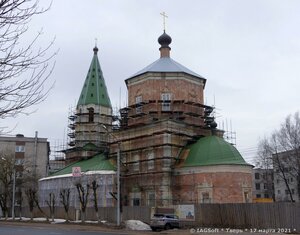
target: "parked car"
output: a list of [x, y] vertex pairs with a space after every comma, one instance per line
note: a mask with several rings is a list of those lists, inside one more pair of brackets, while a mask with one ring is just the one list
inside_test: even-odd
[[175, 228], [179, 228], [179, 221], [178, 216], [177, 216], [173, 214], [154, 214], [153, 217], [150, 222], [150, 226], [153, 231], [164, 229], [166, 230], [169, 229]]

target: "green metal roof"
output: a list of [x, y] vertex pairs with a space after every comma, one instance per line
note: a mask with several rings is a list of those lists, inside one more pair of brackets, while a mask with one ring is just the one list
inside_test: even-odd
[[111, 107], [111, 104], [110, 100], [103, 75], [97, 55], [98, 49], [96, 46], [93, 50], [94, 51], [94, 55], [87, 75], [84, 84], [78, 101], [77, 106], [82, 105], [93, 104], [100, 105], [108, 107]]
[[236, 148], [231, 144], [227, 142], [222, 138], [215, 136], [209, 136], [200, 138], [197, 142], [186, 147], [184, 151], [188, 152], [187, 156], [183, 165], [183, 167], [199, 166], [216, 165], [226, 164], [241, 165], [248, 165], [243, 158]]
[[98, 154], [93, 157], [88, 159], [84, 159], [77, 162], [73, 163], [58, 171], [51, 175], [51, 177], [54, 176], [69, 174], [73, 173], [72, 172], [72, 168], [75, 167], [81, 167], [81, 172], [94, 171], [101, 171], [105, 170], [114, 171], [116, 170], [115, 166], [103, 155], [105, 154]]

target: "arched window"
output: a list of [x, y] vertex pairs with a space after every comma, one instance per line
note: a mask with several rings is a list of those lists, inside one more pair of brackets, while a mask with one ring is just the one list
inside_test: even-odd
[[94, 109], [92, 108], [88, 108], [89, 113], [88, 122], [94, 122]]

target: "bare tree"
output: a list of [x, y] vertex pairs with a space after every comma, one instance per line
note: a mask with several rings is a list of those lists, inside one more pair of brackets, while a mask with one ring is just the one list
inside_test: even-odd
[[90, 188], [90, 186], [88, 183], [86, 186], [86, 190], [83, 186], [79, 181], [75, 186], [76, 186], [78, 193], [78, 195], [80, 203], [81, 208], [82, 218], [81, 217], [82, 222], [85, 222], [86, 210], [87, 205], [88, 201], [89, 192]]
[[48, 54], [53, 43], [53, 40], [50, 44], [44, 48], [40, 48], [38, 42], [42, 32], [38, 32], [29, 43], [24, 44], [22, 40], [25, 34], [28, 30], [29, 21], [35, 16], [46, 12], [49, 8], [44, 9], [39, 7], [39, 0], [4, 0], [0, 2], [0, 118], [13, 117], [24, 112], [27, 108], [40, 103], [46, 98], [51, 88], [46, 88], [46, 83], [53, 69], [54, 63], [51, 62], [56, 53]]
[[94, 203], [94, 207], [96, 214], [96, 216], [99, 223], [99, 218], [98, 205], [97, 190], [99, 187], [99, 186], [96, 181], [97, 180], [93, 180], [92, 182], [93, 198]]
[[299, 114], [297, 111], [293, 116], [289, 115], [281, 125], [279, 129], [274, 131], [269, 138], [265, 138], [259, 142], [258, 160], [262, 166], [267, 167], [273, 166], [275, 176], [278, 176], [284, 183], [291, 202], [295, 201], [293, 189], [291, 187], [291, 178], [297, 181], [297, 186], [298, 196], [300, 199], [300, 121]]
[[33, 188], [29, 188], [25, 190], [25, 194], [26, 194], [29, 207], [29, 208], [31, 215], [31, 222], [33, 219], [33, 211], [35, 204], [35, 202], [36, 192], [37, 194], [36, 190], [32, 189]]
[[49, 200], [46, 200], [46, 202], [49, 208], [50, 214], [50, 216], [52, 220], [53, 223], [54, 221], [55, 205], [55, 194], [53, 193], [49, 193]]
[[11, 198], [12, 191], [13, 173], [15, 165], [14, 154], [14, 153], [7, 151], [4, 150], [0, 152], [0, 201], [0, 205], [6, 219], [8, 216], [8, 205]]
[[65, 213], [65, 218], [68, 223], [69, 219], [69, 215], [68, 214], [70, 202], [70, 189], [61, 189], [60, 192], [60, 196], [61, 202], [63, 205]]

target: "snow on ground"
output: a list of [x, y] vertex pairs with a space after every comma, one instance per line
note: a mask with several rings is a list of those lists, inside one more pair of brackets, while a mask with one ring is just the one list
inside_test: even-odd
[[50, 220], [52, 224], [64, 223], [67, 221], [64, 219], [54, 219], [54, 222], [52, 222], [52, 219], [49, 219], [49, 222]]
[[[96, 224], [99, 222], [97, 221], [93, 221], [87, 220], [83, 223], [90, 224]], [[81, 223], [83, 222], [80, 220], [76, 220], [74, 221], [68, 221], [71, 223], [76, 223], [74, 224]], [[103, 223], [102, 220], [101, 223]]]
[[144, 222], [137, 220], [127, 220], [126, 222], [125, 220], [125, 225], [127, 229], [132, 230], [151, 230], [150, 226], [149, 225], [144, 223]]
[[48, 220], [45, 218], [33, 218], [33, 221], [42, 222], [44, 222]]

